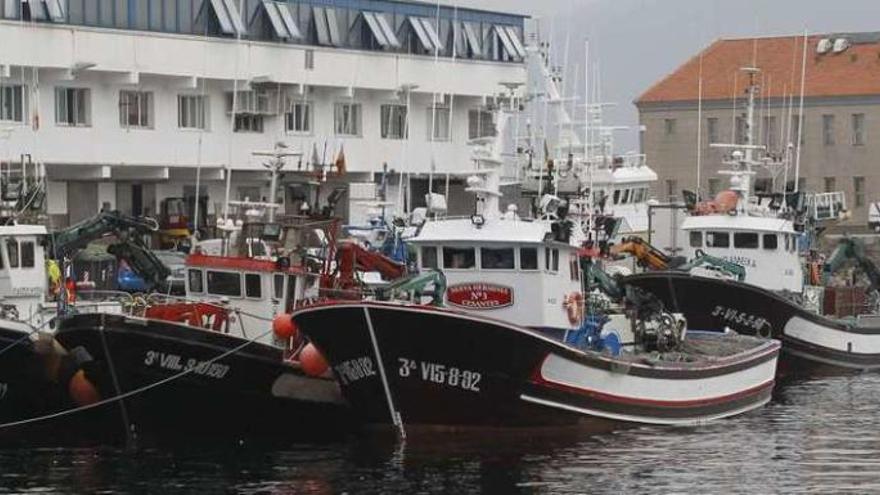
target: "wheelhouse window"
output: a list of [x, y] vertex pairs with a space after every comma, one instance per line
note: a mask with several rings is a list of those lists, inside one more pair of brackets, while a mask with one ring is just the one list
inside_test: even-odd
[[382, 139], [405, 139], [408, 133], [407, 124], [407, 108], [405, 105], [391, 104], [381, 105], [380, 114], [381, 118], [380, 123], [381, 128], [380, 130]]
[[559, 266], [559, 253], [558, 249], [545, 248], [545, 270], [552, 272], [558, 272]]
[[763, 248], [766, 250], [776, 250], [778, 246], [778, 239], [777, 234], [763, 234]]
[[570, 258], [569, 265], [570, 272], [570, 276], [572, 281], [576, 281], [580, 280], [579, 261], [577, 255], [573, 253]]
[[473, 269], [475, 266], [475, 252], [474, 248], [461, 248], [443, 247], [443, 265], [445, 269]]
[[10, 268], [19, 268], [19, 246], [17, 241], [13, 239], [9, 239], [7, 242], [7, 254]]
[[421, 264], [422, 268], [437, 269], [439, 265], [438, 266], [437, 253], [437, 247], [431, 246], [425, 246], [421, 248]]
[[68, 88], [60, 87], [55, 89], [55, 110], [56, 124], [62, 126], [71, 126], [84, 127], [90, 124], [89, 94], [89, 89], [85, 88]]
[[694, 248], [699, 248], [703, 247], [703, 233], [700, 231], [691, 231], [689, 234], [690, 246]]
[[706, 247], [715, 248], [728, 248], [730, 245], [729, 232], [706, 232]]
[[488, 270], [510, 269], [514, 269], [515, 265], [513, 248], [481, 248], [481, 268]]
[[202, 271], [197, 269], [188, 269], [188, 277], [189, 291], [192, 293], [203, 293], [204, 291], [202, 273]]
[[520, 270], [538, 270], [538, 252], [537, 248], [520, 248]]
[[254, 274], [245, 274], [245, 293], [247, 298], [262, 299], [262, 287], [261, 282], [262, 278], [260, 274], [252, 273]]
[[274, 298], [279, 300], [283, 298], [284, 284], [284, 275], [280, 274], [274, 274], [273, 280]]
[[236, 297], [241, 297], [241, 278], [239, 273], [227, 272], [207, 271], [207, 288], [209, 294]]
[[734, 234], [734, 248], [757, 249], [759, 246], [759, 238], [757, 233], [745, 232], [738, 232]]
[[120, 125], [124, 128], [138, 128], [147, 129], [153, 127], [153, 93], [140, 91], [120, 91], [119, 96], [119, 107]]
[[34, 242], [30, 241], [25, 241], [21, 243], [21, 264], [22, 268], [33, 268], [35, 265], [35, 247]]

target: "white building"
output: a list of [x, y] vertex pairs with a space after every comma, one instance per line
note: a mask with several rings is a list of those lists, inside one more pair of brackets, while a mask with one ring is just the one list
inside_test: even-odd
[[[17, 0], [0, 0], [0, 160], [17, 162], [24, 153], [45, 164], [50, 181], [48, 207], [55, 227], [75, 222], [107, 206], [133, 214], [156, 213], [163, 197], [185, 197], [194, 202], [197, 169], [210, 214], [219, 213], [225, 194], [225, 177], [232, 171], [232, 199], [268, 197], [268, 177], [254, 151], [269, 151], [280, 140], [304, 157], [288, 159], [283, 185], [287, 212], [296, 212], [304, 196], [312, 203], [313, 158], [330, 165], [344, 148], [346, 174], [329, 173], [321, 194], [352, 183], [374, 183], [383, 167], [405, 174], [412, 207], [423, 203], [428, 171], [435, 169], [434, 191], [443, 193], [448, 173], [452, 179], [451, 194], [471, 165], [467, 138], [493, 130], [490, 113], [481, 110], [487, 98], [502, 91], [501, 83], [525, 82], [523, 16], [394, 0]], [[356, 186], [344, 197], [337, 212], [343, 215], [373, 188]], [[450, 210], [469, 208], [470, 202], [450, 200]], [[390, 175], [388, 181], [396, 186], [400, 176]], [[389, 200], [397, 199], [397, 189], [391, 188]], [[237, 110], [232, 112], [234, 88]]]

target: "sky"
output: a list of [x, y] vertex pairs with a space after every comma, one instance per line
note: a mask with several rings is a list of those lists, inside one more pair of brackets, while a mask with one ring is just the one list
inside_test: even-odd
[[583, 63], [583, 40], [590, 39], [591, 64], [598, 64], [602, 101], [617, 104], [606, 112], [606, 124], [631, 127], [615, 136], [617, 152], [634, 150], [638, 148], [637, 113], [632, 101], [652, 84], [676, 68], [716, 39], [801, 34], [806, 30], [810, 33], [880, 31], [880, 0], [456, 0], [445, 0], [447, 4], [526, 14], [538, 19], [543, 33], [553, 32], [554, 43], [560, 55], [567, 36], [571, 44], [568, 67]]

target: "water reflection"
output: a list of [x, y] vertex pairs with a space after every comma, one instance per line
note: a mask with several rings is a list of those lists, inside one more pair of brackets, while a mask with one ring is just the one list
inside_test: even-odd
[[767, 492], [858, 493], [880, 492], [880, 421], [876, 413], [880, 407], [880, 375], [869, 374], [791, 383], [780, 389], [769, 407], [742, 417], [693, 428], [645, 427], [592, 436], [566, 431], [534, 431], [513, 435], [495, 432], [417, 436], [401, 444], [388, 435], [362, 436], [346, 442], [278, 447], [252, 444], [205, 447], [199, 444], [132, 451], [113, 449], [0, 449], [0, 491], [7, 493], [29, 491], [54, 492], [207, 492], [332, 494], [336, 493], [573, 493]]

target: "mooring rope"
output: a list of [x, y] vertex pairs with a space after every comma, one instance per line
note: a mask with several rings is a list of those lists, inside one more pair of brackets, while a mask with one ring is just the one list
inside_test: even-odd
[[38, 326], [35, 327], [32, 325], [25, 323], [26, 324], [32, 327], [32, 328], [29, 332], [25, 333], [18, 339], [7, 345], [7, 346], [0, 350], [0, 357], [6, 352], [14, 347], [19, 345], [46, 326], [53, 320], [51, 319], [45, 321]]
[[212, 364], [216, 362], [240, 351], [273, 331], [271, 329], [213, 358], [200, 362], [200, 366], [194, 366], [158, 381], [130, 391], [90, 404], [31, 418], [0, 424], [0, 430], [20, 426], [41, 422], [66, 416], [99, 407], [137, 395], [179, 379], [195, 371], [197, 368], [202, 367], [206, 364]]

